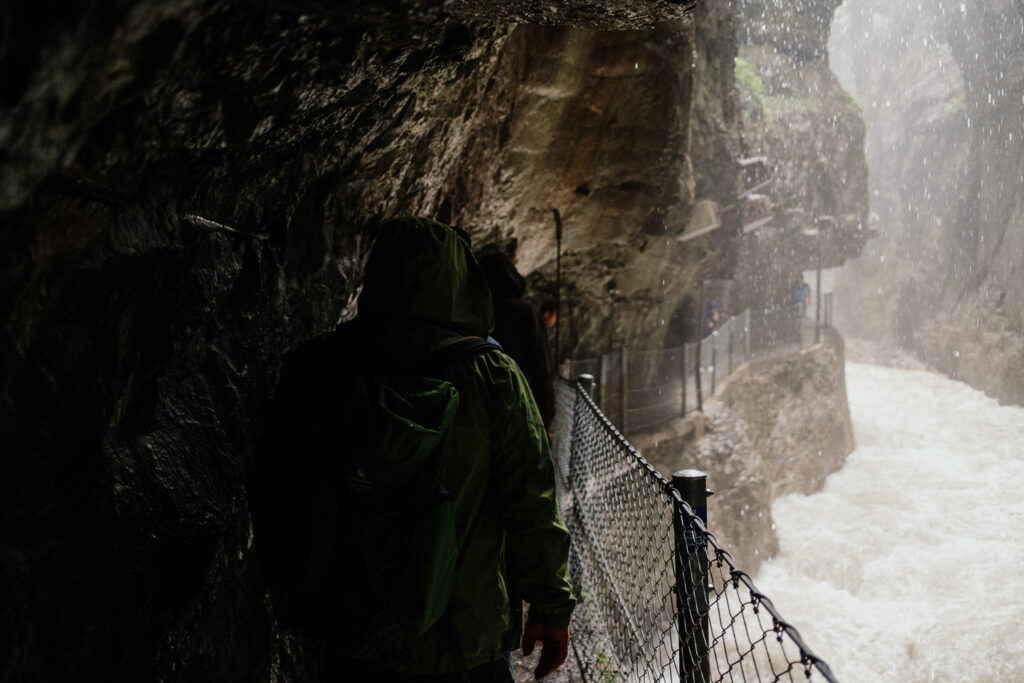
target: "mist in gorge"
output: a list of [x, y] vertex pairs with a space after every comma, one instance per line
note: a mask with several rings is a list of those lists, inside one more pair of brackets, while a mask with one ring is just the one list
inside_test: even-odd
[[841, 303], [837, 303], [837, 324], [846, 336], [881, 340], [910, 351], [945, 374], [964, 380], [1003, 401], [1024, 403], [1024, 197], [1024, 5], [1016, 1], [888, 3], [850, 0], [836, 11], [829, 44], [830, 65], [864, 112], [870, 195], [870, 227], [880, 235], [840, 275]]

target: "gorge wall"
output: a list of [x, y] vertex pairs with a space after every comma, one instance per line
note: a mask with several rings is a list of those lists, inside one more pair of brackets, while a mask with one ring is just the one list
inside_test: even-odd
[[771, 205], [771, 221], [744, 234], [736, 293], [746, 307], [788, 305], [792, 283], [800, 271], [838, 266], [858, 254], [872, 235], [868, 225], [867, 168], [863, 152], [864, 130], [860, 109], [842, 87], [828, 66], [826, 46], [831, 18], [839, 0], [799, 5], [749, 0], [743, 3], [741, 34], [744, 40], [736, 62], [736, 81], [740, 93], [743, 124], [743, 152], [745, 156], [765, 156], [773, 174], [773, 182], [760, 192]]
[[[717, 98], [716, 103], [735, 106], [739, 137], [710, 133], [707, 138], [734, 142], [733, 148], [744, 159], [765, 158], [771, 180], [752, 193], [745, 193], [743, 175], [732, 183], [701, 183], [700, 168], [714, 169], [713, 163], [698, 164], [697, 197], [712, 197], [720, 207], [733, 207], [733, 216], [724, 213], [722, 230], [732, 230], [732, 238], [718, 237], [720, 245], [728, 261], [724, 269], [709, 265], [703, 272], [705, 292], [724, 301], [726, 310], [770, 308], [789, 305], [793, 280], [800, 271], [838, 266], [857, 256], [876, 232], [869, 226], [867, 165], [863, 152], [865, 130], [861, 110], [829, 68], [826, 45], [837, 0], [796, 6], [749, 0], [737, 6], [734, 63], [735, 99]], [[771, 502], [780, 495], [817, 491], [827, 475], [839, 469], [855, 446], [845, 391], [843, 339], [833, 330], [825, 330], [824, 343], [803, 351], [786, 352], [743, 366], [705, 405], [705, 413], [631, 436], [636, 447], [667, 477], [681, 468], [696, 467], [707, 472], [710, 487], [722, 493], [708, 500], [713, 530], [746, 571], [752, 572], [778, 549], [771, 516]], [[710, 108], [697, 96], [693, 114], [695, 129]]]
[[[662, 0], [563, 3], [405, 0], [380, 3], [244, 3], [232, 0], [86, 2], [72, 4], [14, 2], [3, 6], [0, 69], [8, 75], [0, 91], [0, 317], [0, 598], [4, 599], [0, 667], [4, 680], [103, 680], [113, 671], [126, 680], [303, 680], [311, 676], [305, 644], [276, 626], [254, 561], [245, 487], [252, 437], [274, 386], [282, 353], [349, 316], [378, 218], [421, 214], [465, 226], [478, 244], [512, 248], [535, 293], [554, 294], [553, 208], [564, 218], [562, 315], [570, 321], [564, 355], [592, 354], [610, 343], [658, 343], [678, 303], [713, 278], [727, 294], [741, 257], [742, 221], [724, 209], [739, 191], [740, 113], [733, 77], [741, 14], [733, 4], [705, 2], [690, 16], [684, 4]], [[723, 207], [722, 228], [690, 241], [680, 241], [701, 198]], [[855, 231], [838, 222], [837, 251], [859, 249]], [[782, 264], [754, 260], [755, 268], [806, 269], [808, 253]]]
[[865, 1], [847, 3], [838, 14], [832, 47], [834, 66], [864, 108], [868, 125], [867, 147], [871, 165], [872, 210], [880, 237], [845, 274], [836, 289], [845, 298], [837, 305], [838, 323], [846, 333], [884, 340], [910, 350], [938, 370], [976, 386], [1003, 401], [1024, 403], [1024, 278], [1020, 277], [1024, 250], [1024, 205], [1019, 190], [1024, 179], [1024, 4], [1010, 0], [964, 3], [933, 0], [914, 6]]
[[[0, 664], [5, 680], [102, 680], [114, 671], [132, 680], [300, 680], [311, 677], [304, 643], [276, 627], [255, 562], [244, 488], [251, 444], [284, 352], [348, 316], [377, 218], [411, 213], [461, 221], [504, 199], [496, 172], [538, 173], [570, 192], [589, 181], [596, 196], [630, 200], [630, 182], [648, 201], [609, 210], [641, 225], [649, 212], [687, 211], [686, 141], [693, 27], [680, 4], [665, 2], [564, 4], [565, 13], [529, 3], [463, 3], [457, 16], [439, 2], [303, 3], [287, 8], [241, 2], [186, 2], [81, 3], [40, 25], [27, 2], [4, 6], [3, 70], [25, 78], [5, 81], [2, 105], [3, 227], [0, 233], [0, 309], [3, 315], [0, 447], [0, 563], [4, 608]], [[587, 160], [606, 131], [601, 110], [585, 128], [570, 118], [591, 108], [570, 103], [599, 82], [595, 95], [634, 89], [633, 105], [654, 92], [668, 111], [647, 123], [628, 107], [617, 115], [626, 133], [595, 162]], [[556, 134], [568, 146], [579, 136], [592, 142], [562, 169], [562, 153], [516, 165], [509, 141], [544, 152]], [[567, 104], [566, 119], [531, 136], [530, 108]], [[494, 212], [495, 220], [465, 226], [484, 243], [494, 225], [512, 232], [520, 215]], [[546, 219], [552, 199], [506, 198]], [[597, 50], [558, 24], [574, 24], [603, 45]], [[569, 240], [584, 240], [571, 211], [564, 206]], [[621, 164], [603, 180], [601, 162]], [[664, 76], [671, 87], [663, 91], [651, 83]], [[651, 136], [661, 143], [631, 151]], [[617, 64], [606, 53], [626, 50]]]

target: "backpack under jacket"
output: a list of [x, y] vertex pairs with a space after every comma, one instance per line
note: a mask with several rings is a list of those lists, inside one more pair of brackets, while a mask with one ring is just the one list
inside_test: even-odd
[[295, 422], [315, 431], [331, 411], [344, 428], [344, 443], [318, 444], [302, 464], [308, 491], [294, 504], [306, 511], [297, 522], [308, 528], [292, 530], [304, 541], [290, 549], [301, 569], [282, 576], [279, 588], [291, 610], [290, 624], [315, 639], [328, 639], [344, 648], [339, 654], [353, 658], [380, 658], [405, 650], [446, 612], [459, 555], [455, 526], [455, 498], [444, 488], [447, 436], [459, 406], [459, 393], [452, 383], [432, 376], [465, 358], [496, 347], [478, 337], [453, 337], [443, 348], [430, 355], [417, 373], [400, 374], [348, 356], [340, 367], [331, 367], [337, 353], [316, 364], [317, 373], [306, 380], [314, 384], [329, 383], [303, 396], [291, 386], [284, 389], [294, 394], [281, 408], [298, 413]]

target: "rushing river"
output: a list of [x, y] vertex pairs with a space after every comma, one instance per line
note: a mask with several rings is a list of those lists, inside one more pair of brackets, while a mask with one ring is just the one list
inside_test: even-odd
[[970, 387], [937, 374], [853, 363], [847, 365], [847, 387], [857, 446], [842, 470], [830, 476], [821, 492], [809, 496], [793, 495], [778, 499], [772, 509], [780, 540], [780, 554], [761, 569], [756, 583], [844, 683], [892, 681], [997, 682], [1024, 681], [1024, 408], [1003, 406]]

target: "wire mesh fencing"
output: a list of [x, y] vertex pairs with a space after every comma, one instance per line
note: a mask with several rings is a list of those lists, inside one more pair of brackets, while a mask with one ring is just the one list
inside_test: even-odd
[[573, 379], [583, 372], [594, 376], [597, 384], [595, 400], [602, 411], [627, 435], [660, 425], [676, 417], [703, 409], [703, 399], [714, 394], [723, 381], [745, 362], [793, 348], [802, 348], [815, 338], [813, 323], [803, 316], [802, 303], [774, 309], [746, 310], [722, 323], [714, 332], [696, 342], [664, 349], [637, 349], [624, 347], [596, 358], [573, 359], [564, 363], [562, 375]]
[[751, 310], [750, 315], [751, 345], [755, 353], [769, 353], [781, 348], [805, 345], [809, 340], [805, 339], [806, 319], [803, 304], [794, 304], [783, 308]]
[[584, 679], [602, 683], [661, 682], [709, 683], [723, 681], [835, 681], [827, 665], [810, 651], [796, 630], [788, 624], [706, 527], [706, 512], [684, 500], [682, 493], [648, 464], [602, 414], [586, 390], [566, 381], [557, 387], [561, 424], [554, 436], [561, 507], [572, 536], [570, 570], [579, 601], [574, 617], [572, 646]]

